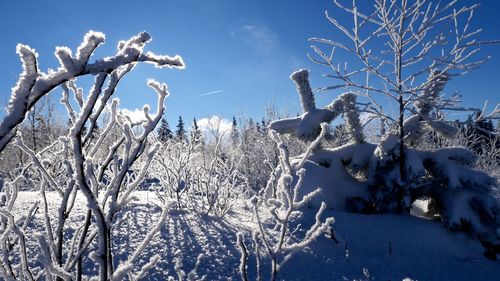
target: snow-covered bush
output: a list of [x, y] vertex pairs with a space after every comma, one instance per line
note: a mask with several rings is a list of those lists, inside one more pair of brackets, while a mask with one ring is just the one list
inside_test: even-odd
[[221, 217], [225, 216], [242, 197], [248, 188], [247, 179], [239, 172], [238, 167], [241, 163], [241, 158], [233, 157], [225, 155], [220, 149], [222, 140], [221, 139], [214, 145], [212, 153], [202, 152], [214, 156], [210, 160], [198, 166], [192, 180], [192, 187], [189, 192], [192, 199], [191, 202], [193, 208], [201, 211], [207, 214], [212, 214]]
[[[324, 201], [329, 208], [358, 212], [371, 213], [401, 212], [409, 209], [417, 199], [428, 199], [432, 203], [434, 215], [439, 217], [449, 229], [465, 231], [484, 241], [499, 241], [497, 230], [500, 226], [500, 204], [491, 194], [497, 183], [494, 178], [483, 172], [472, 169], [476, 156], [465, 148], [456, 147], [421, 150], [411, 147], [411, 142], [404, 142], [405, 155], [404, 168], [406, 179], [401, 178], [399, 164], [401, 153], [398, 135], [389, 130], [379, 144], [372, 144], [364, 141], [355, 95], [347, 94], [342, 95], [325, 108], [319, 110], [315, 108], [312, 94], [309, 89], [305, 70], [300, 70], [290, 77], [296, 82], [301, 100], [309, 102], [308, 106], [303, 105], [305, 112], [301, 116], [274, 121], [269, 126], [282, 134], [290, 133], [300, 138], [309, 139], [321, 131], [320, 122], [331, 122], [337, 116], [343, 115], [352, 142], [336, 148], [317, 148], [304, 161], [299, 157], [290, 159], [291, 167], [304, 167], [307, 172], [304, 177], [296, 175], [296, 180], [304, 181], [301, 196], [314, 191], [319, 187], [318, 195], [310, 200], [309, 206], [319, 207]], [[451, 126], [444, 123], [437, 126], [441, 129]], [[422, 102], [416, 108], [430, 107]], [[414, 136], [412, 141], [418, 141], [418, 137]], [[415, 115], [407, 118], [411, 122]], [[310, 97], [304, 98], [304, 93]]]
[[[47, 281], [56, 277], [65, 280], [75, 279], [81, 280], [83, 275], [82, 260], [90, 257], [97, 265], [100, 280], [121, 280], [132, 272], [140, 254], [158, 231], [167, 215], [168, 206], [164, 206], [162, 215], [133, 254], [116, 266], [113, 253], [113, 230], [114, 218], [132, 199], [131, 194], [142, 181], [159, 145], [148, 145], [148, 137], [160, 120], [164, 110], [164, 100], [168, 95], [167, 86], [151, 80], [148, 84], [158, 95], [157, 113], [151, 116], [148, 105], [144, 107], [145, 122], [135, 123], [118, 111], [118, 99], [111, 99], [120, 80], [139, 62], [151, 63], [158, 67], [185, 68], [181, 57], [158, 56], [143, 49], [151, 39], [148, 33], [142, 32], [128, 40], [119, 42], [116, 55], [91, 62], [89, 60], [96, 48], [104, 42], [104, 34], [91, 31], [85, 35], [83, 43], [79, 46], [74, 56], [68, 47], [57, 47], [55, 53], [61, 65], [45, 74], [39, 70], [36, 51], [27, 46], [19, 44], [17, 49], [23, 63], [24, 70], [12, 92], [7, 114], [0, 124], [0, 152], [15, 137], [15, 145], [25, 152], [31, 159], [14, 180], [6, 181], [2, 190], [6, 200], [1, 209], [0, 241], [3, 260], [0, 267], [0, 273], [4, 279], [34, 280], [45, 274]], [[39, 99], [60, 86], [63, 90], [62, 103], [66, 109], [70, 120], [69, 132], [42, 151], [36, 152], [25, 144], [23, 136], [16, 137], [17, 125], [22, 122], [27, 111], [34, 107]], [[34, 206], [24, 218], [15, 218], [20, 214], [12, 214], [12, 208], [16, 201], [17, 183], [27, 179], [40, 194], [45, 224], [43, 231], [35, 234], [40, 251], [38, 255], [41, 265], [27, 255], [25, 242], [27, 238], [24, 232], [39, 205]], [[85, 195], [88, 210], [78, 226], [65, 224], [71, 214], [78, 193]], [[60, 195], [57, 218], [53, 217], [48, 205], [46, 190], [52, 190]], [[85, 75], [95, 76], [92, 88], [85, 97], [82, 89], [77, 87], [76, 78]], [[111, 119], [97, 135], [97, 121], [108, 108], [111, 112]], [[140, 274], [153, 266], [156, 256], [138, 270]], [[111, 130], [119, 130], [119, 138], [111, 141], [108, 136]], [[97, 246], [94, 251], [90, 247], [94, 242]], [[102, 145], [110, 140], [111, 146]]]
[[192, 157], [194, 147], [191, 142], [179, 142], [172, 139], [162, 142], [161, 146], [153, 161], [153, 164], [148, 172], [149, 176], [159, 181], [158, 186], [154, 186], [155, 190], [159, 192], [159, 196], [162, 200], [173, 199], [177, 202], [177, 208], [181, 208], [187, 204], [185, 197], [193, 179], [195, 170]]
[[[328, 193], [342, 202], [347, 199], [348, 203], [340, 204], [332, 199], [331, 205], [364, 212], [406, 212], [417, 198], [431, 198], [441, 218], [449, 228], [469, 231], [480, 238], [494, 240], [499, 238], [495, 233], [500, 224], [499, 204], [490, 193], [496, 184], [494, 178], [473, 169], [474, 155], [465, 149], [457, 148], [437, 148], [431, 151], [416, 149], [424, 130], [430, 130], [446, 138], [453, 138], [459, 130], [452, 123], [445, 120], [445, 112], [450, 110], [482, 112], [478, 110], [460, 107], [458, 94], [447, 99], [443, 94], [444, 88], [451, 77], [463, 74], [479, 66], [485, 60], [475, 57], [481, 45], [498, 43], [498, 41], [481, 41], [476, 38], [479, 31], [470, 29], [473, 12], [478, 5], [455, 8], [457, 1], [441, 5], [419, 0], [411, 1], [377, 1], [363, 12], [354, 1], [350, 8], [335, 0], [335, 5], [341, 10], [349, 14], [353, 20], [352, 27], [348, 27], [326, 13], [327, 18], [346, 38], [345, 42], [313, 37], [310, 41], [331, 48], [332, 51], [312, 45], [316, 56], [310, 56], [314, 62], [326, 66], [333, 72], [325, 75], [339, 83], [319, 90], [346, 90], [349, 98], [343, 99], [344, 94], [322, 109], [317, 109], [304, 70], [292, 74], [292, 79], [296, 82], [304, 111], [301, 116], [273, 122], [270, 126], [282, 133], [294, 133], [297, 137], [305, 139], [316, 136], [320, 122], [328, 122], [343, 114], [353, 139], [352, 143], [335, 149], [318, 152], [310, 158], [317, 162], [317, 170], [330, 169], [335, 166], [337, 175], [331, 175]], [[365, 144], [357, 112], [362, 112], [380, 120], [384, 134], [379, 144]], [[347, 63], [335, 62], [337, 52], [343, 52], [358, 62], [358, 69], [350, 69]], [[385, 112], [381, 99], [392, 102], [398, 110], [394, 116]], [[357, 186], [362, 190], [368, 190], [369, 196], [353, 196], [339, 191], [347, 189], [354, 194]], [[481, 119], [498, 118], [500, 111], [498, 105], [490, 114], [480, 113]], [[449, 33], [439, 32], [443, 27], [455, 31]], [[338, 178], [346, 178], [352, 185], [347, 185], [345, 180], [339, 183]]]
[[[447, 99], [441, 94], [447, 82], [451, 77], [463, 74], [479, 66], [485, 60], [475, 57], [481, 45], [498, 43], [498, 41], [481, 41], [476, 38], [480, 30], [470, 29], [472, 16], [477, 5], [455, 8], [458, 0], [442, 5], [420, 0], [408, 1], [376, 1], [374, 5], [363, 11], [353, 2], [351, 8], [336, 0], [335, 5], [341, 10], [349, 14], [353, 18], [352, 28], [342, 24], [326, 12], [326, 17], [346, 38], [345, 42], [312, 37], [310, 41], [331, 48], [331, 52], [317, 46], [312, 46], [317, 56], [310, 59], [327, 67], [334, 72], [326, 75], [339, 83], [335, 85], [320, 90], [345, 89], [368, 102], [360, 104], [364, 113], [379, 118], [385, 131], [397, 137], [383, 137], [388, 142], [398, 141], [399, 151], [392, 161], [399, 167], [399, 181], [394, 186], [396, 194], [404, 207], [403, 198], [410, 184], [406, 169], [406, 148], [418, 142], [423, 128], [428, 127], [446, 137], [452, 137], [458, 130], [444, 120], [443, 110], [469, 110], [459, 106], [459, 96], [455, 95]], [[343, 52], [362, 66], [355, 69], [348, 68], [348, 64], [335, 62], [337, 52]], [[394, 115], [388, 114], [380, 103], [381, 98], [393, 103], [398, 110]], [[498, 106], [490, 115], [481, 115], [486, 118], [499, 116]], [[441, 28], [455, 30], [449, 33], [439, 32]]]
[[469, 128], [474, 126], [474, 124], [468, 124], [465, 127], [458, 123], [459, 131], [453, 138], [446, 138], [436, 134], [429, 130], [424, 130], [424, 136], [422, 137], [422, 141], [417, 144], [417, 149], [428, 150], [446, 147], [462, 147], [467, 148], [473, 152], [478, 157], [474, 164], [474, 167], [494, 177], [498, 180], [500, 180], [500, 136], [498, 131], [496, 132], [487, 131], [483, 134], [478, 134], [476, 130], [470, 130]]
[[154, 187], [162, 201], [175, 200], [178, 208], [184, 208], [193, 211], [223, 217], [243, 196], [248, 186], [246, 177], [239, 172], [239, 166], [241, 162], [241, 157], [227, 153], [227, 147], [224, 151], [221, 137], [217, 143], [200, 146], [195, 142], [181, 142], [173, 139], [163, 143], [160, 148], [148, 173], [150, 177], [159, 180], [159, 185]]
[[[315, 216], [315, 221], [305, 233], [301, 233], [298, 229], [300, 225], [294, 229], [291, 222], [301, 216], [301, 209], [307, 206], [311, 199], [319, 193], [319, 188], [300, 197], [300, 190], [304, 182], [304, 175], [308, 173], [303, 166], [311, 152], [315, 150], [324, 136], [326, 124], [323, 124], [317, 138], [311, 144], [297, 165], [292, 165], [288, 149], [274, 130], [269, 132], [280, 150], [278, 172], [272, 174], [265, 189], [260, 196], [254, 196], [250, 201], [258, 227], [257, 231], [253, 233], [251, 253], [245, 242], [243, 233], [237, 233], [237, 243], [241, 253], [240, 268], [241, 280], [248, 280], [248, 260], [251, 255], [256, 259], [255, 273], [257, 280], [261, 280], [261, 263], [267, 260], [260, 256], [264, 255], [269, 259], [271, 266], [269, 280], [276, 280], [278, 274], [286, 262], [298, 251], [302, 250], [317, 239], [321, 234], [325, 233], [334, 221], [331, 217], [326, 218], [322, 223], [321, 216], [327, 205], [322, 204]], [[269, 222], [262, 219], [263, 214], [269, 218]], [[299, 177], [294, 182], [294, 176]]]

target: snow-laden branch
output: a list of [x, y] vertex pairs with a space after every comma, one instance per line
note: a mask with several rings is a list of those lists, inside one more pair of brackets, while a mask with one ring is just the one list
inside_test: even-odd
[[[434, 4], [427, 0], [401, 1], [377, 0], [372, 7], [363, 8], [355, 1], [346, 6], [342, 1], [334, 0], [336, 7], [349, 14], [352, 19], [350, 23], [345, 24], [327, 12], [326, 17], [335, 28], [345, 35], [345, 40], [332, 40], [324, 38], [311, 38], [310, 41], [318, 43], [332, 49], [331, 55], [317, 46], [311, 46], [316, 56], [309, 56], [314, 62], [328, 67], [334, 73], [324, 75], [336, 80], [337, 84], [319, 89], [324, 90], [344, 89], [368, 98], [371, 103], [376, 104], [374, 97], [381, 96], [402, 105], [399, 116], [417, 110], [420, 114], [427, 115], [427, 110], [464, 110], [450, 99], [445, 99], [442, 95], [429, 97], [429, 93], [440, 93], [448, 80], [454, 76], [462, 75], [478, 67], [490, 57], [478, 58], [479, 46], [500, 44], [499, 40], [479, 40], [480, 29], [471, 29], [474, 12], [479, 6], [478, 4], [456, 8], [458, 1], [451, 1], [445, 5]], [[391, 117], [378, 106], [370, 107], [370, 113], [377, 115], [381, 120], [397, 124], [401, 131], [401, 138], [405, 137], [402, 118]], [[346, 63], [336, 61], [335, 50], [343, 51], [362, 64], [351, 70]], [[490, 119], [498, 118], [498, 114], [488, 114]], [[436, 32], [444, 28], [452, 32]], [[440, 125], [433, 127], [442, 128], [442, 121]]]
[[313, 140], [319, 135], [322, 123], [329, 123], [341, 114], [345, 113], [349, 131], [353, 136], [356, 142], [362, 142], [364, 137], [362, 133], [358, 110], [356, 107], [356, 96], [351, 93], [346, 93], [341, 95], [331, 103], [320, 109], [316, 108], [314, 96], [309, 83], [308, 76], [309, 70], [301, 69], [291, 74], [290, 78], [295, 82], [304, 113], [300, 116], [281, 119], [273, 121], [269, 124], [269, 128], [281, 134], [292, 134], [301, 139], [308, 140]]
[[[258, 228], [258, 235], [254, 235], [254, 243], [263, 245], [271, 264], [270, 280], [276, 280], [278, 274], [285, 262], [289, 260], [295, 252], [303, 249], [312, 243], [323, 233], [327, 230], [334, 221], [331, 217], [327, 218], [322, 222], [321, 217], [326, 205], [322, 204], [315, 217], [315, 222], [307, 231], [303, 237], [296, 237], [295, 231], [290, 231], [290, 225], [293, 219], [293, 214], [300, 213], [300, 209], [319, 193], [319, 189], [305, 195], [300, 198], [299, 193], [304, 181], [305, 170], [302, 166], [306, 160], [317, 147], [324, 136], [326, 125], [322, 123], [320, 135], [311, 143], [306, 151], [301, 157], [299, 164], [292, 167], [288, 150], [286, 146], [281, 140], [276, 132], [272, 130], [270, 134], [279, 149], [280, 164], [279, 169], [280, 174], [277, 178], [272, 174], [264, 193], [271, 197], [265, 198], [256, 195], [250, 200]], [[237, 233], [237, 243], [241, 256], [239, 270], [242, 280], [248, 280], [248, 262], [249, 250], [245, 244], [243, 234]], [[265, 207], [271, 216], [271, 226], [267, 225], [261, 218], [261, 207]], [[254, 247], [254, 254], [257, 260], [260, 259], [258, 247]], [[260, 276], [260, 261], [257, 261], [257, 275]], [[298, 179], [295, 183], [292, 175], [296, 175]], [[271, 184], [271, 181], [276, 181], [276, 184]], [[268, 190], [274, 188], [274, 192]]]
[[25, 115], [34, 105], [38, 100], [58, 86], [77, 77], [90, 74], [95, 75], [102, 73], [110, 73], [122, 67], [139, 62], [151, 63], [157, 67], [163, 67], [183, 69], [185, 65], [181, 57], [177, 55], [173, 57], [157, 55], [143, 51], [144, 47], [151, 39], [148, 33], [142, 32], [127, 41], [120, 41], [118, 51], [115, 56], [99, 59], [93, 62], [88, 61], [97, 47], [103, 43], [105, 38], [103, 33], [91, 31], [86, 34], [82, 43], [78, 48], [75, 58], [71, 54], [71, 50], [66, 47], [57, 47], [55, 54], [61, 65], [57, 70], [46, 73], [40, 72], [37, 65], [37, 53], [27, 45], [18, 44], [17, 51], [23, 65], [23, 70], [16, 85], [12, 90], [6, 115], [0, 124], [0, 152], [4, 149], [8, 142], [14, 137], [17, 125], [23, 121]]

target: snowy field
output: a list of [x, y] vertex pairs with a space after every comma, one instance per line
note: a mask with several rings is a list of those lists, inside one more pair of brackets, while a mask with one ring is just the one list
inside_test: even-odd
[[[150, 43], [153, 36], [144, 31], [110, 46], [104, 33], [89, 29], [78, 45], [65, 33], [56, 41], [17, 43], [16, 51], [23, 67], [7, 101], [0, 125], [0, 280], [88, 281], [157, 280], [331, 280], [450, 281], [500, 280], [500, 102], [479, 106], [487, 95], [472, 103], [459, 95], [464, 85], [492, 84], [473, 79], [459, 86], [454, 80], [485, 63], [490, 54], [476, 55], [483, 45], [500, 45], [500, 41], [486, 39], [470, 25], [478, 5], [464, 6], [453, 0], [441, 5], [424, 0], [367, 1], [333, 1], [336, 13], [325, 12], [325, 18], [339, 34], [313, 28], [307, 43], [313, 48], [308, 54], [309, 64], [295, 58], [296, 52], [285, 49], [257, 57], [206, 32], [206, 37], [229, 50], [241, 50], [239, 59], [206, 49], [200, 61], [200, 42], [183, 42], [187, 37], [200, 39], [189, 29], [181, 32], [190, 36], [160, 35], [183, 44]], [[137, 69], [138, 76], [128, 75], [139, 64], [148, 64], [167, 71], [187, 69], [184, 76], [162, 76], [161, 82], [150, 78], [157, 73]], [[266, 107], [265, 116], [256, 116], [249, 99], [262, 102], [259, 93], [279, 102]], [[293, 57], [293, 71], [289, 76], [299, 99], [288, 97], [292, 85], [283, 84], [291, 64], [274, 62], [272, 57]], [[240, 30], [254, 34], [247, 43], [262, 39], [267, 43], [279, 35], [267, 36], [249, 23]], [[54, 45], [58, 64], [47, 65], [47, 44]], [[152, 9], [134, 9], [133, 13], [119, 12], [107, 14], [151, 16]], [[209, 15], [208, 27], [219, 14], [195, 9], [197, 14]], [[191, 24], [177, 22], [161, 26], [199, 28]], [[119, 37], [147, 26], [113, 32]], [[250, 109], [247, 115], [234, 104], [233, 98]], [[289, 18], [301, 23], [313, 18], [304, 15]], [[6, 65], [3, 72], [12, 74], [19, 66]], [[146, 80], [149, 94], [135, 88]], [[171, 19], [174, 14], [183, 14], [176, 6], [175, 12], [158, 18]], [[211, 103], [204, 99], [222, 97], [227, 101]], [[235, 63], [242, 61], [256, 62], [253, 68]], [[322, 91], [333, 91], [333, 95], [317, 98]], [[280, 33], [298, 35], [295, 28]], [[322, 75], [330, 82], [314, 81]], [[264, 7], [276, 16], [267, 2]], [[239, 39], [231, 32], [231, 41]], [[453, 78], [453, 88], [446, 87]], [[169, 125], [175, 115], [178, 121]]]
[[[337, 243], [326, 235], [321, 237], [310, 247], [303, 252], [297, 254], [286, 264], [278, 276], [280, 280], [402, 280], [407, 277], [417, 280], [493, 280], [500, 275], [500, 267], [497, 262], [486, 259], [482, 254], [483, 250], [479, 243], [462, 234], [451, 234], [438, 222], [412, 217], [393, 215], [363, 215], [334, 211], [326, 211], [324, 216], [335, 216], [334, 230]], [[178, 211], [171, 207], [168, 218], [161, 231], [149, 245], [141, 256], [139, 264], [144, 264], [152, 255], [159, 254], [161, 259], [142, 280], [164, 280], [171, 276], [178, 276], [175, 268], [178, 260], [182, 260], [182, 270], [187, 273], [193, 269], [199, 254], [203, 254], [197, 273], [199, 278], [205, 276], [205, 280], [240, 280], [238, 269], [240, 255], [236, 243], [236, 233], [240, 231], [248, 234], [255, 226], [251, 212], [242, 207], [238, 207], [223, 219], [203, 215], [190, 211]], [[153, 192], [138, 191], [133, 194], [138, 200], [129, 205], [119, 216], [113, 226], [115, 230], [113, 245], [115, 253], [115, 265], [117, 265], [136, 248], [161, 214], [160, 202]], [[31, 233], [43, 230], [43, 212], [39, 211], [27, 232], [30, 260], [35, 262], [39, 249]], [[39, 192], [20, 192], [13, 213], [20, 215], [27, 213], [30, 207], [41, 198]], [[85, 198], [79, 194], [73, 211], [68, 223], [69, 228], [77, 227], [76, 222], [82, 222], [86, 211]], [[55, 191], [47, 194], [50, 212], [55, 212], [60, 200]], [[294, 224], [314, 221], [314, 212], [306, 209], [303, 217], [295, 220]], [[249, 272], [252, 277], [254, 262], [250, 261]], [[269, 266], [263, 266], [264, 276], [268, 274]], [[88, 272], [95, 274], [96, 269], [87, 268]]]

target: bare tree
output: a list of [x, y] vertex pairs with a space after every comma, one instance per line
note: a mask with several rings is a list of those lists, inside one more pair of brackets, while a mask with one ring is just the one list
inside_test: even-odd
[[[316, 56], [309, 56], [315, 62], [328, 67], [333, 73], [324, 75], [335, 80], [336, 85], [319, 89], [328, 90], [343, 89], [365, 99], [367, 103], [357, 103], [364, 106], [363, 111], [382, 120], [382, 126], [392, 128], [389, 133], [397, 136], [398, 144], [399, 182], [405, 194], [408, 183], [408, 175], [405, 168], [406, 158], [406, 146], [419, 137], [422, 126], [428, 126], [440, 133], [449, 137], [453, 136], [457, 131], [454, 127], [446, 123], [437, 112], [446, 110], [481, 111], [474, 108], [466, 108], [459, 106], [459, 96], [455, 95], [450, 98], [444, 98], [441, 93], [448, 80], [477, 68], [490, 57], [478, 58], [477, 54], [481, 46], [489, 44], [498, 44], [498, 40], [482, 41], [477, 39], [481, 29], [471, 29], [471, 22], [475, 11], [479, 5], [474, 5], [456, 8], [458, 0], [435, 4], [426, 0], [376, 0], [372, 8], [362, 12], [356, 0], [352, 2], [352, 6], [347, 7], [338, 0], [334, 0], [335, 6], [352, 16], [352, 24], [344, 25], [326, 12], [327, 19], [345, 36], [345, 40], [341, 41], [319, 38], [310, 38], [311, 42], [329, 46], [331, 52], [312, 44]], [[355, 68], [350, 68], [347, 63], [335, 62], [335, 55], [338, 50], [342, 51], [355, 60]], [[382, 98], [396, 104], [397, 112], [396, 116], [389, 115], [380, 102]], [[490, 114], [481, 114], [481, 118], [500, 118], [500, 109], [498, 104]]]
[[[151, 80], [147, 85], [159, 94], [156, 115], [149, 114], [149, 105], [143, 108], [145, 121], [134, 123], [117, 110], [118, 100], [111, 100], [120, 81], [139, 62], [148, 62], [157, 66], [183, 69], [184, 65], [180, 57], [159, 56], [143, 51], [145, 44], [152, 38], [144, 32], [118, 44], [118, 53], [114, 56], [98, 60], [93, 63], [87, 61], [98, 46], [104, 42], [104, 34], [90, 31], [85, 37], [74, 58], [69, 48], [59, 46], [55, 52], [61, 64], [57, 71], [44, 74], [38, 70], [37, 56], [34, 50], [24, 45], [18, 45], [18, 50], [24, 65], [24, 71], [12, 93], [7, 115], [0, 125], [0, 151], [16, 134], [17, 126], [24, 118], [26, 112], [35, 106], [39, 100], [57, 86], [63, 86], [62, 104], [66, 107], [71, 122], [68, 134], [38, 153], [24, 144], [23, 137], [16, 138], [16, 144], [32, 159], [16, 179], [5, 183], [5, 201], [8, 208], [3, 208], [1, 214], [6, 220], [2, 221], [1, 232], [2, 255], [5, 259], [0, 271], [6, 279], [36, 279], [26, 260], [23, 230], [14, 223], [14, 215], [10, 212], [16, 199], [17, 190], [16, 182], [29, 173], [40, 175], [38, 183], [43, 201], [43, 211], [45, 219], [45, 234], [37, 236], [42, 257], [43, 271], [49, 281], [54, 278], [69, 280], [76, 276], [77, 281], [82, 279], [81, 259], [88, 247], [96, 237], [98, 246], [95, 255], [99, 270], [100, 280], [120, 280], [130, 273], [139, 255], [159, 229], [166, 218], [167, 206], [163, 207], [163, 214], [138, 248], [126, 261], [116, 267], [113, 263], [113, 252], [112, 243], [114, 218], [130, 200], [130, 195], [142, 181], [159, 145], [148, 146], [148, 137], [161, 119], [164, 109], [164, 100], [168, 95], [167, 86]], [[72, 210], [76, 196], [80, 191], [85, 197], [89, 208], [85, 219], [70, 241], [65, 241], [66, 220]], [[9, 258], [13, 246], [11, 240], [20, 242], [23, 265], [17, 274], [10, 265]], [[61, 196], [57, 219], [51, 217], [45, 190], [50, 188]], [[83, 89], [76, 87], [75, 78], [83, 75], [94, 75], [95, 79], [89, 94], [84, 96]], [[101, 133], [96, 135], [97, 121], [107, 106], [111, 109], [111, 117]], [[110, 131], [120, 129], [120, 137], [113, 141], [110, 147], [102, 146]], [[158, 256], [154, 256], [139, 272], [144, 272], [153, 265]], [[91, 227], [92, 216], [96, 224]], [[76, 264], [77, 274], [72, 274]], [[63, 248], [70, 249], [63, 255]]]

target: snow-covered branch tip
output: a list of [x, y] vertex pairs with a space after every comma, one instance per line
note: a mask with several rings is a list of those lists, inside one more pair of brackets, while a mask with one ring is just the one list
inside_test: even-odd
[[16, 52], [19, 56], [22, 63], [23, 71], [19, 80], [16, 86], [13, 90], [15, 91], [15, 89], [22, 90], [21, 86], [25, 85], [26, 86], [32, 85], [36, 79], [38, 75], [37, 59], [38, 55], [36, 51], [28, 46], [29, 45], [18, 44], [16, 48]]
[[290, 75], [290, 79], [292, 79], [295, 83], [299, 94], [301, 98], [301, 104], [304, 112], [307, 112], [316, 109], [314, 96], [310, 86], [309, 79], [309, 70], [305, 69], [301, 69], [295, 72]]
[[167, 89], [168, 89], [166, 84], [164, 83], [160, 83], [152, 79], [150, 79], [149, 81], [148, 79], [147, 85], [153, 89], [158, 93], [160, 97], [168, 97], [170, 94]]
[[152, 38], [148, 33], [143, 31], [126, 41], [123, 40], [119, 42], [117, 47], [118, 51], [123, 52], [127, 49], [130, 48], [142, 49], [146, 43], [150, 41]]
[[76, 62], [81, 65], [83, 65], [87, 62], [94, 51], [99, 45], [103, 44], [105, 40], [105, 36], [103, 33], [94, 31], [91, 30], [85, 34], [83, 41], [79, 47], [78, 47], [76, 55]]
[[347, 113], [346, 118], [347, 127], [355, 142], [360, 143], [364, 141], [358, 110], [356, 106], [356, 95], [352, 93], [345, 93], [341, 95], [328, 105], [322, 108], [316, 108], [314, 96], [308, 79], [309, 75], [309, 70], [301, 69], [291, 74], [290, 78], [294, 81], [297, 87], [297, 91], [300, 97], [302, 106], [304, 113], [300, 116], [275, 120], [269, 124], [269, 129], [273, 130], [281, 134], [292, 134], [301, 139], [311, 141], [315, 139], [320, 134], [321, 128], [321, 123], [328, 123], [332, 121], [341, 114]]
[[37, 53], [31, 47], [18, 43], [17, 50], [23, 65], [23, 71], [20, 75], [15, 87], [12, 88], [10, 100], [6, 115], [0, 124], [0, 150], [1, 152], [14, 136], [18, 125], [23, 121], [26, 114], [40, 99], [57, 87], [80, 76], [109, 74], [139, 62], [149, 63], [161, 68], [166, 67], [171, 68], [184, 69], [185, 65], [181, 56], [177, 55], [173, 56], [157, 55], [151, 52], [143, 52], [145, 45], [151, 40], [151, 36], [146, 32], [142, 32], [128, 40], [118, 43], [118, 51], [114, 56], [98, 59], [93, 62], [88, 62], [97, 47], [104, 43], [105, 37], [103, 33], [93, 31], [89, 31], [84, 37], [83, 41], [78, 48], [74, 57], [69, 47], [57, 47], [55, 53], [60, 65], [56, 71], [38, 72]]
[[11, 96], [7, 110], [8, 115], [7, 115], [2, 123], [4, 123], [9, 115], [14, 112], [28, 102], [29, 92], [33, 86], [38, 76], [37, 59], [38, 55], [35, 50], [26, 45], [18, 44], [16, 48], [16, 51], [22, 63], [23, 71], [20, 75], [19, 79], [15, 87], [12, 88], [12, 92]]
[[152, 38], [148, 33], [143, 31], [138, 34], [139, 35], [134, 36], [127, 41], [120, 41], [118, 44], [118, 49], [119, 53], [128, 56], [133, 55], [133, 56], [137, 55], [138, 61], [143, 61], [154, 64], [155, 66], [161, 68], [163, 67], [185, 69], [185, 65], [183, 60], [181, 56], [175, 55], [174, 57], [157, 55], [151, 52], [144, 53], [143, 49], [146, 43], [150, 42]]

